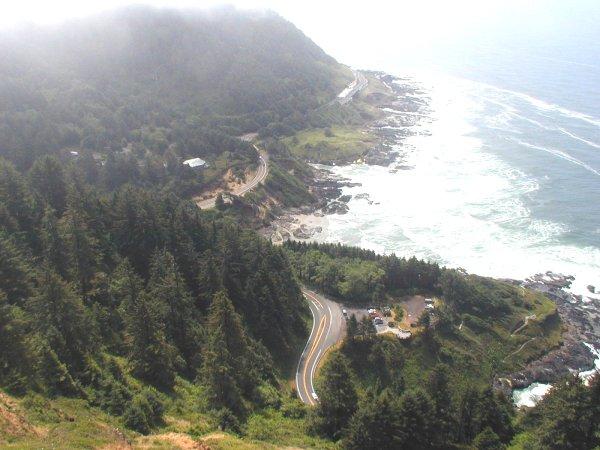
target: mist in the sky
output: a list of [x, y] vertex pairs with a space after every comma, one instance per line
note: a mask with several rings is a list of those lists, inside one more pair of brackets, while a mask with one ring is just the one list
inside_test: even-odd
[[[392, 174], [381, 168], [361, 167], [337, 168], [346, 176], [359, 179], [374, 199], [380, 197], [381, 208], [352, 205], [348, 216], [331, 218], [330, 240], [423, 257], [489, 275], [523, 277], [538, 271], [553, 270], [575, 274], [583, 292], [587, 284], [600, 285], [600, 12], [600, 0], [524, 0], [388, 1], [351, 2], [345, 1], [239, 0], [228, 2], [240, 8], [271, 9], [288, 19], [337, 60], [357, 68], [381, 70], [400, 76], [411, 75], [411, 82], [419, 84], [432, 109], [431, 123], [408, 142], [398, 143], [413, 171]], [[86, 2], [64, 1], [46, 2], [25, 0], [4, 8], [0, 23], [6, 29], [23, 20], [46, 24], [90, 14], [130, 3], [122, 0]], [[144, 3], [162, 7], [198, 8], [215, 6], [219, 1], [149, 0]], [[402, 195], [419, 185], [421, 198]]]

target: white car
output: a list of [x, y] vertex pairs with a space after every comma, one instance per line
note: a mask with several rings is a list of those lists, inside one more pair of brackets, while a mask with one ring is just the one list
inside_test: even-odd
[[317, 401], [319, 400], [318, 395], [314, 392], [312, 392], [312, 398]]

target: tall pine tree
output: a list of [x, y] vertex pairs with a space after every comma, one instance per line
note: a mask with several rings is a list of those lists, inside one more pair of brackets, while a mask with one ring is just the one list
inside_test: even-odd
[[199, 351], [200, 341], [199, 318], [196, 312], [191, 295], [171, 253], [163, 250], [155, 252], [152, 262], [148, 287], [148, 292], [153, 301], [161, 303], [165, 313], [165, 332], [168, 339], [179, 351], [180, 355], [185, 359], [186, 373], [192, 374]]
[[324, 365], [320, 377], [321, 381], [318, 386], [319, 402], [314, 412], [312, 427], [317, 433], [338, 440], [342, 435], [357, 407], [358, 397], [352, 372], [346, 357], [341, 352], [334, 352]]

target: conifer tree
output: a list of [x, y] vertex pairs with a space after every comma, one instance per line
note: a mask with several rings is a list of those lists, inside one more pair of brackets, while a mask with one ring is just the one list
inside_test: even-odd
[[402, 397], [400, 401], [399, 414], [399, 448], [410, 450], [416, 450], [434, 448], [434, 439], [436, 431], [434, 423], [431, 419], [435, 408], [427, 394], [420, 390], [406, 392]]
[[355, 314], [352, 314], [348, 320], [347, 325], [347, 338], [349, 341], [353, 341], [356, 335], [358, 334], [359, 330], [359, 325]]
[[244, 380], [249, 384], [255, 382], [248, 371], [247, 359], [251, 357], [248, 351], [247, 340], [239, 316], [235, 311], [231, 302], [224, 291], [219, 291], [215, 295], [211, 304], [206, 324], [208, 337], [203, 350], [204, 359], [201, 372], [202, 380], [209, 392], [209, 403], [215, 410], [226, 408], [236, 415], [241, 415], [244, 411], [240, 381]]
[[121, 307], [124, 311], [124, 315], [128, 315], [133, 314], [133, 309], [138, 300], [143, 288], [143, 280], [137, 275], [128, 259], [123, 259], [116, 268], [111, 277], [109, 289], [110, 294], [114, 297], [115, 303]]
[[480, 430], [482, 430], [486, 427], [490, 427], [499, 437], [501, 441], [506, 443], [510, 441], [514, 433], [511, 417], [514, 409], [507, 399], [493, 392], [492, 388], [487, 388], [481, 395], [479, 403], [479, 410], [478, 419]]
[[9, 304], [6, 294], [0, 289], [0, 350], [0, 382], [3, 387], [12, 392], [22, 393], [26, 388], [28, 384], [30, 376], [29, 367], [31, 357], [26, 340], [26, 330], [27, 324], [21, 310], [17, 307]]
[[179, 351], [186, 361], [188, 373], [191, 369], [191, 365], [199, 350], [200, 335], [198, 325], [198, 320], [191, 295], [187, 289], [185, 281], [179, 272], [172, 254], [164, 250], [155, 252], [151, 266], [151, 275], [147, 291], [154, 301], [159, 302], [165, 310], [165, 332], [168, 339]]
[[373, 337], [376, 333], [376, 329], [374, 324], [370, 317], [366, 316], [361, 319], [359, 327], [360, 333], [363, 337], [371, 339], [369, 338]]
[[344, 443], [344, 448], [351, 450], [376, 450], [388, 448], [396, 448], [398, 438], [397, 434], [398, 428], [398, 411], [397, 406], [391, 397], [389, 392], [385, 390], [377, 396], [374, 390], [370, 390], [365, 397], [360, 403], [356, 412], [352, 417], [348, 426], [348, 433]]
[[222, 344], [230, 353], [234, 359], [241, 359], [247, 347], [246, 336], [239, 314], [235, 310], [231, 301], [223, 289], [214, 295], [207, 320], [207, 326], [209, 333], [222, 327], [225, 331], [224, 338]]
[[98, 267], [100, 257], [96, 240], [89, 231], [85, 222], [78, 211], [70, 208], [65, 213], [60, 221], [61, 227], [61, 239], [65, 242], [70, 256], [71, 274], [72, 278], [78, 285], [82, 293], [86, 293], [90, 290], [92, 281]]
[[0, 290], [4, 291], [8, 302], [12, 304], [23, 304], [26, 299], [32, 294], [33, 287], [32, 282], [32, 276], [33, 270], [27, 263], [23, 252], [14, 239], [10, 238], [0, 231]]
[[200, 258], [199, 269], [197, 280], [198, 291], [196, 304], [199, 309], [203, 311], [208, 310], [214, 295], [218, 290], [222, 289], [222, 286], [217, 267], [217, 261], [210, 249], [204, 252]]
[[594, 412], [590, 402], [593, 391], [585, 386], [580, 378], [576, 374], [567, 377], [554, 385], [542, 407], [546, 418], [540, 430], [540, 442], [543, 448], [564, 449], [592, 449], [599, 445], [598, 428], [594, 429], [593, 423], [598, 421], [598, 417], [593, 417]]
[[41, 226], [41, 238], [44, 258], [48, 266], [53, 268], [64, 279], [68, 278], [69, 272], [70, 260], [66, 245], [60, 234], [59, 224], [57, 219], [55, 210], [49, 207], [45, 211]]
[[31, 191], [24, 178], [15, 168], [12, 164], [0, 158], [0, 204], [2, 207], [3, 222], [7, 223], [11, 223], [13, 227], [17, 226], [19, 234], [23, 235], [29, 245], [35, 248], [38, 241], [35, 231], [35, 227], [39, 219], [40, 212]]
[[478, 430], [479, 393], [474, 388], [467, 388], [460, 398], [458, 406], [457, 417], [458, 426], [456, 436], [459, 443], [470, 443], [477, 434]]
[[175, 360], [176, 350], [168, 342], [165, 334], [164, 313], [159, 303], [145, 292], [137, 293], [136, 301], [132, 303], [126, 316], [126, 326], [130, 341], [130, 361], [134, 375], [160, 388], [169, 389], [173, 386], [175, 374]]
[[482, 432], [477, 435], [473, 442], [473, 448], [477, 450], [502, 450], [506, 448], [498, 436], [490, 427], [486, 427]]
[[323, 367], [320, 379], [323, 381], [318, 385], [319, 403], [314, 411], [312, 428], [319, 434], [338, 440], [342, 435], [357, 407], [358, 398], [353, 379], [353, 375], [346, 357], [339, 352], [334, 352], [330, 358]]
[[589, 388], [588, 398], [589, 418], [589, 426], [586, 432], [588, 436], [592, 436], [591, 442], [595, 446], [600, 446], [600, 372], [597, 371], [588, 382]]
[[70, 371], [78, 372], [85, 367], [85, 357], [91, 348], [92, 336], [90, 332], [93, 328], [82, 302], [70, 284], [66, 284], [55, 272], [48, 268], [44, 268], [41, 273], [36, 294], [28, 300], [28, 309], [32, 312], [34, 328], [47, 343], [48, 347], [54, 351], [58, 359], [67, 366]]
[[211, 327], [203, 353], [203, 363], [201, 373], [201, 382], [207, 387], [208, 401], [212, 409], [217, 410], [225, 408], [238, 416], [244, 413], [244, 406], [241, 391], [236, 379], [240, 374], [236, 374], [232, 356], [227, 348], [223, 343], [227, 340], [223, 326], [220, 325], [215, 328]]
[[64, 211], [66, 204], [67, 189], [63, 169], [59, 161], [54, 157], [47, 155], [37, 159], [30, 170], [29, 175], [31, 185], [40, 197], [60, 215]]
[[436, 438], [440, 445], [451, 440], [451, 433], [455, 428], [454, 413], [449, 385], [449, 379], [448, 374], [449, 368], [444, 364], [437, 364], [434, 368], [429, 377], [427, 388], [433, 403], [436, 432]]

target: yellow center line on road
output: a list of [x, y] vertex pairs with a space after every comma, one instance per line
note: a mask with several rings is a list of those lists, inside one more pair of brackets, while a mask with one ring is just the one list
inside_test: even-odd
[[[313, 379], [316, 368], [323, 349], [320, 349], [315, 358], [311, 368], [310, 370], [311, 390], [313, 392], [314, 392]], [[325, 341], [329, 335], [330, 328], [331, 324], [331, 317], [329, 316], [325, 316], [326, 319], [324, 329], [327, 328], [327, 331], [325, 335], [324, 341], [325, 343]], [[329, 326], [327, 326], [328, 321], [329, 322]]]
[[322, 334], [325, 328], [326, 318], [324, 315], [321, 319], [315, 340], [314, 341], [310, 351], [305, 361], [305, 366], [303, 372], [303, 386], [309, 402], [312, 406], [314, 404], [314, 400], [312, 397], [312, 393], [309, 393], [307, 386], [307, 372], [308, 364], [318, 345]]
[[312, 300], [317, 303], [322, 309], [323, 307], [323, 306], [321, 302], [320, 302], [316, 296], [308, 291], [305, 291], [305, 295], [307, 295]]

